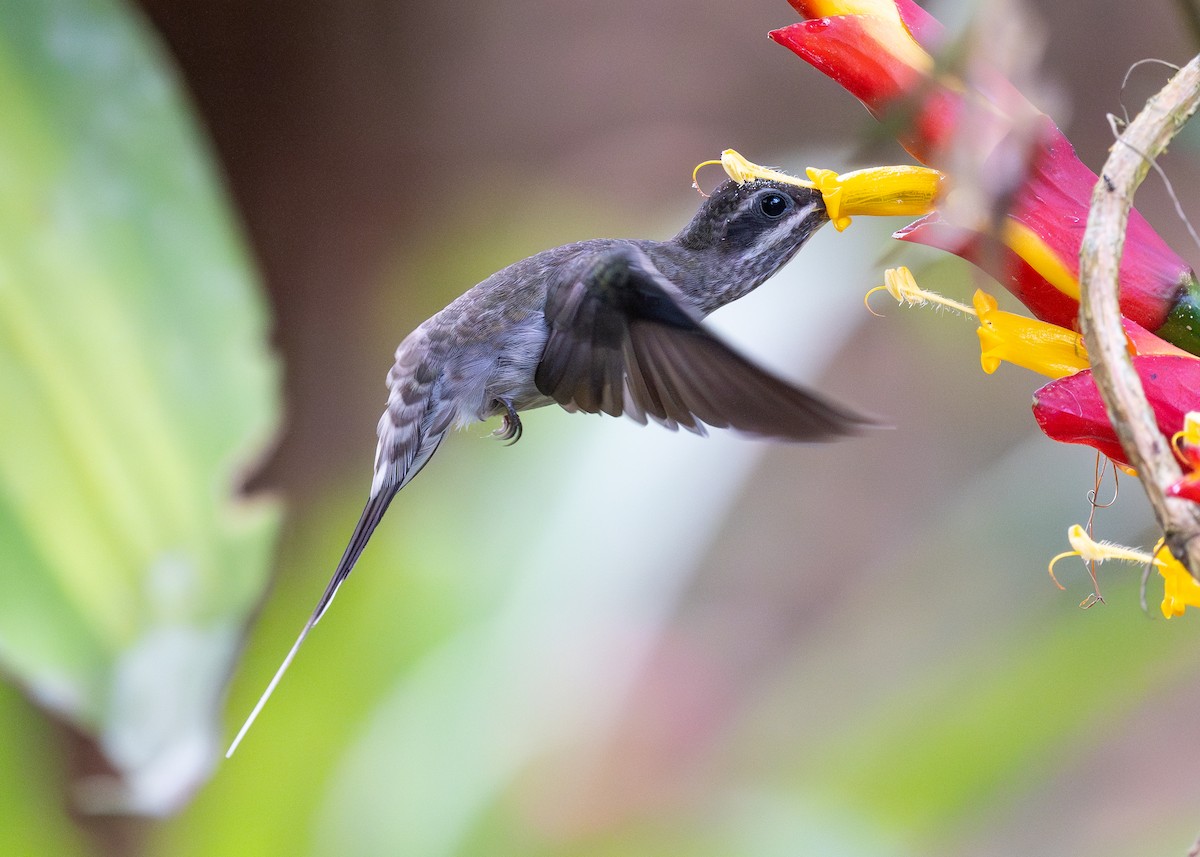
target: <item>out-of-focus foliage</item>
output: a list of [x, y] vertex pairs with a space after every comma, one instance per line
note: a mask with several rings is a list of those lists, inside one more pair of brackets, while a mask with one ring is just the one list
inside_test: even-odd
[[262, 451], [278, 420], [277, 368], [265, 345], [266, 317], [246, 255], [201, 138], [155, 45], [122, 6], [108, 0], [2, 0], [0, 7], [0, 403], [0, 666], [35, 701], [94, 739], [120, 779], [80, 784], [84, 806], [155, 813], [177, 806], [214, 763], [218, 704], [243, 626], [265, 583], [278, 515], [273, 503], [236, 499], [243, 471]]

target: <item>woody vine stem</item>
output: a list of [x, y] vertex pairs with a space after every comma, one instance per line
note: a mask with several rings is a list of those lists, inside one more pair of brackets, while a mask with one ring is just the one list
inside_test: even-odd
[[1160, 92], [1153, 96], [1115, 142], [1093, 192], [1090, 211], [1080, 253], [1080, 322], [1099, 391], [1129, 461], [1138, 472], [1169, 549], [1195, 577], [1200, 578], [1200, 506], [1192, 502], [1167, 496], [1164, 489], [1183, 475], [1167, 440], [1159, 430], [1154, 415], [1128, 353], [1118, 305], [1118, 273], [1133, 196], [1155, 159], [1200, 106], [1200, 56], [1196, 57], [1177, 73]]

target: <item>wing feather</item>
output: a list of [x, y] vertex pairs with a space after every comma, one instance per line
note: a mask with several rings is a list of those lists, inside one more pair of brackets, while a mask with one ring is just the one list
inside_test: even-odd
[[675, 286], [656, 270], [643, 251], [633, 245], [612, 247], [562, 276], [548, 291], [545, 313], [550, 335], [534, 379], [539, 391], [570, 409], [619, 415], [626, 413], [643, 423], [648, 417], [666, 425], [703, 433], [704, 426], [729, 427], [751, 434], [794, 440], [824, 440], [852, 433], [874, 422], [818, 395], [781, 379], [743, 357], [703, 327], [698, 315], [683, 303]]

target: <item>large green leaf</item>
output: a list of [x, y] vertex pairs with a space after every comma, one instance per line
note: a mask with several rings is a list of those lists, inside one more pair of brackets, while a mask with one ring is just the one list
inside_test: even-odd
[[157, 813], [173, 806], [205, 775], [215, 756], [217, 704], [245, 618], [264, 587], [278, 515], [274, 503], [238, 500], [238, 478], [271, 437], [279, 412], [277, 366], [265, 343], [266, 313], [212, 165], [173, 78], [143, 28], [124, 8], [107, 0], [0, 0], [0, 335], [0, 592], [0, 664], [33, 698], [93, 737], [120, 775], [120, 782], [93, 784], [85, 795], [99, 805]]

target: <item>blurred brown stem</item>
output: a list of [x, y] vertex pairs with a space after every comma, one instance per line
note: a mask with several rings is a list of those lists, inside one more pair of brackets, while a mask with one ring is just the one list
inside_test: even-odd
[[1133, 195], [1155, 159], [1200, 105], [1200, 55], [1176, 74], [1161, 91], [1154, 96], [1114, 143], [1094, 190], [1089, 217], [1080, 252], [1081, 326], [1093, 368], [1093, 375], [1128, 460], [1138, 472], [1170, 550], [1195, 577], [1200, 575], [1200, 505], [1165, 495], [1165, 488], [1183, 475], [1168, 440], [1160, 432], [1140, 380], [1129, 357], [1118, 304], [1118, 272]]

